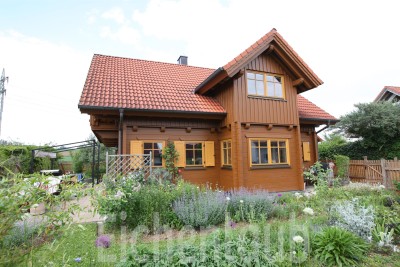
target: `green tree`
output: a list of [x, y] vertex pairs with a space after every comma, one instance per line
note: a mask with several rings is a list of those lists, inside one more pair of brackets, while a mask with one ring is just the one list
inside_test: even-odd
[[323, 160], [330, 159], [330, 160], [334, 159], [335, 155], [341, 154], [339, 152], [340, 148], [347, 144], [348, 143], [346, 139], [341, 135], [333, 133], [333, 134], [328, 135], [328, 134], [324, 135], [324, 141], [320, 142], [318, 146], [319, 156], [321, 160]]
[[396, 155], [395, 148], [400, 139], [400, 105], [390, 102], [373, 102], [371, 103], [361, 103], [355, 105], [356, 110], [345, 115], [340, 118], [340, 122], [336, 126], [339, 132], [350, 138], [360, 138], [363, 147], [369, 150], [375, 152], [383, 157], [387, 157]]

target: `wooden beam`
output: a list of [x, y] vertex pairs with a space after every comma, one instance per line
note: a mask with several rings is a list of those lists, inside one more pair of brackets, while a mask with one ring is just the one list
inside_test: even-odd
[[192, 129], [191, 127], [187, 127], [186, 130], [187, 133], [190, 133]]
[[139, 131], [138, 130], [138, 126], [137, 125], [133, 125], [132, 127], [132, 131], [135, 132]]
[[292, 131], [294, 126], [293, 125], [289, 125], [288, 127], [288, 131]]
[[269, 124], [265, 127], [267, 127], [267, 130], [272, 130], [273, 126], [273, 124]]
[[303, 84], [304, 82], [304, 78], [299, 78], [294, 81], [293, 82], [293, 86], [296, 87]]
[[160, 132], [165, 132], [166, 129], [165, 126], [161, 126], [160, 128]]
[[211, 133], [215, 133], [216, 132], [216, 128], [211, 128], [210, 131]]
[[246, 123], [244, 127], [245, 129], [249, 129], [250, 127], [250, 123]]

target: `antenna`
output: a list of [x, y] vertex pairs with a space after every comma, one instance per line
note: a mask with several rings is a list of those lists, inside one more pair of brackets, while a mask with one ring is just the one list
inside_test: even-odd
[[9, 77], [5, 77], [5, 71], [3, 67], [2, 75], [0, 79], [0, 136], [1, 134], [1, 129], [2, 117], [4, 102], [5, 94], [6, 96], [5, 82], [6, 81], [8, 82]]

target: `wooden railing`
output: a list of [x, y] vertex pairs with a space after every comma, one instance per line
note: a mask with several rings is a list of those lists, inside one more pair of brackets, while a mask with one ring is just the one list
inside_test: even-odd
[[380, 184], [384, 185], [388, 188], [394, 188], [394, 181], [400, 182], [400, 161], [396, 158], [393, 160], [387, 160], [383, 159], [379, 160], [368, 160], [366, 156], [363, 160], [350, 160], [349, 171], [349, 177], [352, 182], [357, 182], [375, 184]]

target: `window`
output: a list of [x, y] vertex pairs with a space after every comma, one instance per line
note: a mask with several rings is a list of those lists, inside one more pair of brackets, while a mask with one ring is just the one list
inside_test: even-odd
[[[150, 141], [132, 140], [130, 143], [130, 154], [150, 154], [151, 151], [152, 157], [152, 166], [157, 167], [161, 167], [165, 164], [161, 156], [162, 154], [162, 150], [164, 146], [164, 142], [162, 141]], [[133, 166], [139, 165], [135, 163]]]
[[231, 140], [226, 140], [221, 142], [221, 151], [222, 149], [221, 158], [221, 162], [223, 166], [230, 166], [232, 165], [231, 160]]
[[276, 139], [277, 140], [271, 139], [250, 139], [250, 160], [251, 166], [274, 164], [289, 164], [288, 151], [288, 140]]
[[202, 167], [215, 166], [215, 160], [214, 141], [174, 141], [175, 148], [179, 155], [179, 157], [176, 163], [176, 167]]
[[185, 144], [185, 151], [186, 165], [189, 166], [202, 166], [203, 164], [203, 143], [201, 142], [197, 142], [189, 143], [189, 142]]
[[162, 166], [162, 153], [163, 143], [161, 142], [148, 142], [144, 141], [143, 148], [144, 146], [144, 150], [143, 154], [150, 154], [151, 151], [152, 157], [152, 166]]
[[262, 96], [269, 97], [280, 98], [284, 98], [283, 76], [274, 74], [263, 73], [247, 71], [246, 78], [247, 76], [247, 85], [248, 95]]

